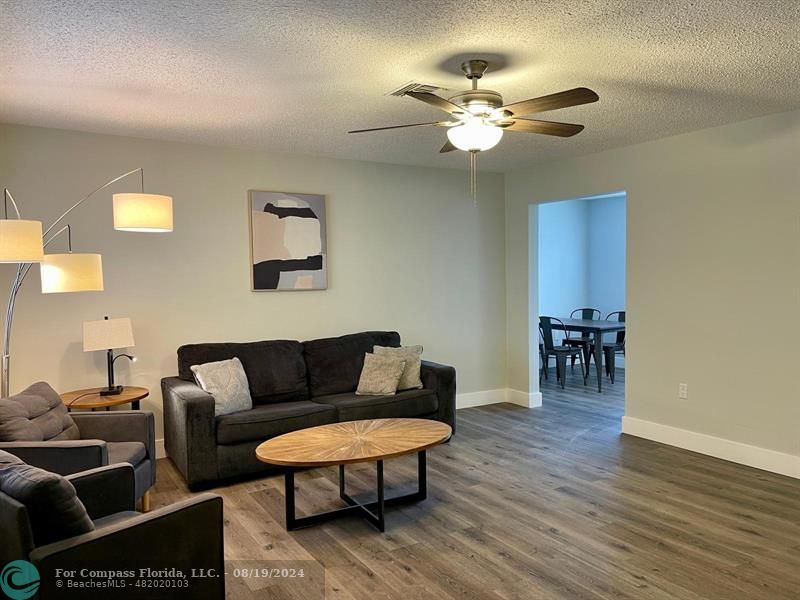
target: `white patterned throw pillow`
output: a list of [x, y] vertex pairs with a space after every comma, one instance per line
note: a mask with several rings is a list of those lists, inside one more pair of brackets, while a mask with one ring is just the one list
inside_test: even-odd
[[215, 416], [223, 415], [252, 409], [252, 399], [246, 374], [239, 359], [234, 357], [232, 359], [190, 366], [196, 381], [201, 388], [214, 397], [215, 407]]
[[374, 346], [373, 351], [376, 355], [383, 356], [393, 356], [402, 359], [405, 363], [405, 367], [397, 388], [399, 391], [411, 389], [419, 389], [423, 388], [423, 384], [421, 380], [421, 356], [424, 349], [420, 344], [415, 346], [391, 347]]
[[356, 393], [358, 395], [394, 395], [396, 391], [404, 369], [405, 361], [394, 356], [379, 356], [375, 354], [367, 353], [365, 358]]

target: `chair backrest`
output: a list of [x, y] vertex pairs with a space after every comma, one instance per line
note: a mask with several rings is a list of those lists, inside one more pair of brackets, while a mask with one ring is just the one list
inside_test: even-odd
[[37, 382], [15, 395], [0, 399], [0, 442], [27, 441], [51, 441], [76, 440], [80, 438], [80, 432], [57, 392], [45, 382]]
[[2, 552], [15, 551], [24, 552], [15, 558], [26, 558], [34, 545], [38, 547], [92, 531], [94, 526], [83, 503], [78, 498], [74, 486], [62, 476], [27, 464], [8, 452], [0, 451], [0, 505], [3, 541], [0, 545]]
[[551, 351], [555, 345], [554, 341], [553, 332], [555, 330], [559, 330], [563, 331], [565, 338], [569, 340], [569, 333], [564, 324], [561, 320], [555, 317], [545, 316], [540, 316], [540, 324], [539, 326], [546, 351]]
[[[606, 316], [606, 320], [616, 320], [619, 322], [626, 322], [626, 311], [615, 311], [610, 313]], [[625, 340], [625, 331], [619, 331], [616, 335], [616, 344], [624, 344]]]
[[601, 311], [597, 309], [593, 308], [579, 308], [572, 311], [569, 318], [576, 318], [576, 314], [578, 316], [577, 318], [584, 320], [597, 320], [601, 319], [602, 315]]
[[26, 507], [22, 503], [0, 491], [0, 529], [3, 533], [0, 537], [0, 563], [4, 564], [13, 560], [27, 559], [30, 553], [35, 548], [32, 530]]

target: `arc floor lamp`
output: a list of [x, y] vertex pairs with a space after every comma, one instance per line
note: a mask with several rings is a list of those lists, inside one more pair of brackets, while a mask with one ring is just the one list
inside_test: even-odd
[[[19, 207], [8, 189], [4, 189], [4, 218], [0, 220], [0, 263], [17, 263], [17, 270], [10, 289], [3, 330], [2, 379], [0, 385], [0, 397], [7, 397], [9, 392], [10, 348], [14, 309], [18, 292], [34, 263], [41, 263], [42, 293], [100, 291], [104, 290], [101, 255], [88, 253], [72, 253], [70, 225], [66, 224], [54, 232], [55, 228], [75, 209], [96, 194], [123, 179], [136, 173], [140, 174], [141, 191], [137, 193], [119, 193], [113, 195], [113, 215], [114, 229], [122, 231], [143, 232], [169, 232], [173, 230], [172, 196], [144, 193], [144, 171], [140, 167], [112, 179], [91, 192], [71, 206], [46, 229], [40, 221], [22, 219]], [[45, 254], [44, 250], [60, 235], [67, 232], [67, 253]], [[10, 219], [8, 213], [9, 200], [17, 218]]]

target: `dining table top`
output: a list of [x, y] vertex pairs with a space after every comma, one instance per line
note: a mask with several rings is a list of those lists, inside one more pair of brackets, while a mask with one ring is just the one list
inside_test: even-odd
[[563, 322], [565, 327], [572, 330], [581, 331], [603, 331], [612, 332], [625, 330], [625, 321], [599, 320], [562, 318], [558, 317], [559, 320]]

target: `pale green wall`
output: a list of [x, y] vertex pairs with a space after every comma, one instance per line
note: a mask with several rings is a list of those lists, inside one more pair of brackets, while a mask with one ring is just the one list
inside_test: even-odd
[[[536, 307], [536, 289], [527, 290], [529, 263], [535, 259], [535, 245], [528, 247], [528, 204], [625, 190], [628, 198], [627, 308], [628, 312], [626, 410], [628, 416], [790, 454], [800, 455], [800, 387], [796, 373], [800, 357], [797, 341], [800, 337], [800, 173], [800, 112], [790, 112], [577, 158], [541, 164], [506, 175], [506, 257], [510, 388], [536, 391], [535, 360], [528, 352], [529, 303]], [[678, 383], [689, 383], [689, 400], [678, 400]]]
[[[481, 173], [478, 205], [469, 197], [466, 171], [415, 167], [285, 155], [15, 126], [0, 126], [0, 186], [9, 186], [27, 217], [52, 220], [67, 206], [111, 177], [143, 165], [148, 191], [174, 195], [175, 231], [170, 234], [134, 234], [112, 230], [111, 191], [105, 192], [77, 211], [72, 219], [74, 250], [102, 252], [106, 289], [103, 293], [41, 295], [38, 268], [34, 268], [20, 296], [14, 328], [11, 392], [42, 378], [61, 390], [104, 384], [105, 372], [103, 353], [82, 353], [82, 322], [107, 315], [132, 317], [139, 361], [133, 366], [118, 362], [121, 383], [148, 385], [154, 394], [144, 405], [161, 413], [159, 379], [176, 373], [176, 348], [189, 342], [285, 338], [305, 339], [371, 329], [397, 329], [407, 343], [424, 344], [424, 356], [457, 367], [459, 393], [504, 388], [506, 371], [503, 175]], [[247, 189], [326, 193], [330, 289], [320, 292], [250, 292]], [[0, 290], [6, 291], [13, 266], [0, 264]], [[136, 178], [116, 186], [113, 191], [136, 191]]]

